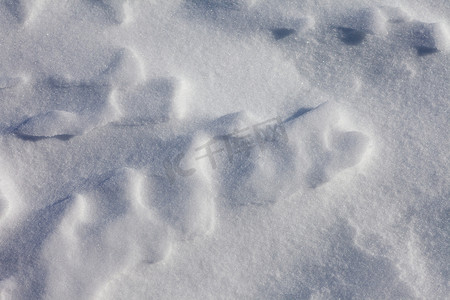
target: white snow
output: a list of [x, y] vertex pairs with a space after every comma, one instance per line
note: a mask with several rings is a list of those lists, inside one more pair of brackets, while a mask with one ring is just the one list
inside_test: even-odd
[[306, 1], [276, 0], [176, 0], [172, 1], [106, 0], [0, 0], [0, 299], [447, 299], [449, 294], [450, 177], [450, 2], [446, 0]]

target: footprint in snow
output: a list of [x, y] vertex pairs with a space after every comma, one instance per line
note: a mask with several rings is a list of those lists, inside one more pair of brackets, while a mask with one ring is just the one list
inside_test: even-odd
[[[145, 115], [151, 111], [149, 105], [156, 105], [162, 114], [167, 113], [166, 102], [170, 102], [172, 83], [168, 81], [152, 81], [149, 85], [145, 85], [144, 74], [140, 60], [132, 50], [122, 49], [115, 53], [107, 68], [92, 78], [75, 80], [62, 77], [50, 77], [48, 83], [51, 93], [55, 99], [54, 103], [58, 105], [57, 109], [38, 114], [26, 120], [16, 128], [15, 132], [19, 137], [30, 138], [66, 137], [81, 135], [96, 128], [104, 126], [114, 121], [118, 121], [122, 115], [121, 109], [128, 120], [132, 119], [136, 122], [155, 117], [156, 113], [151, 116]], [[121, 103], [120, 108], [117, 104], [117, 94], [125, 94], [137, 87], [141, 94], [138, 98], [127, 103]], [[145, 101], [151, 97], [155, 98], [145, 107]]]
[[383, 6], [378, 8], [369, 8], [360, 10], [350, 15], [343, 16], [335, 28], [338, 33], [338, 38], [344, 43], [351, 46], [359, 45], [363, 42], [368, 34], [375, 35], [381, 37], [387, 36], [390, 32], [394, 33], [393, 37], [399, 42], [405, 43], [416, 50], [418, 56], [425, 56], [431, 54], [450, 50], [450, 31], [447, 25], [441, 22], [435, 23], [427, 23], [414, 20], [404, 11], [398, 7], [393, 7]]
[[338, 38], [344, 43], [348, 45], [360, 45], [365, 39], [367, 34], [371, 34], [381, 36], [383, 36], [387, 34], [386, 20], [381, 11], [377, 8], [369, 8], [360, 10], [350, 15], [343, 16], [339, 22], [339, 25], [335, 27], [338, 32]]
[[443, 51], [450, 51], [450, 32], [448, 28], [445, 24], [441, 23], [427, 23], [416, 21], [409, 24], [409, 37], [411, 45], [416, 49], [418, 56], [424, 56], [435, 53]]
[[183, 157], [183, 170], [191, 170], [190, 174], [181, 174], [179, 180], [201, 175], [203, 179], [220, 198], [225, 199], [231, 207], [250, 204], [264, 205], [278, 201], [296, 192], [318, 187], [330, 181], [341, 172], [359, 164], [367, 155], [370, 139], [366, 134], [353, 128], [337, 103], [328, 102], [314, 109], [301, 110], [285, 121], [275, 118], [264, 120], [243, 112], [227, 115], [214, 121], [202, 132], [197, 134], [193, 139], [191, 148]]
[[287, 129], [290, 139], [291, 147], [294, 151], [296, 157], [294, 160], [297, 164], [297, 169], [302, 175], [303, 184], [310, 188], [315, 188], [330, 181], [341, 172], [357, 165], [363, 160], [368, 152], [370, 142], [370, 138], [362, 132], [353, 128], [351, 120], [347, 118], [345, 113], [338, 103], [331, 101], [321, 105], [298, 118], [294, 119], [286, 124]]
[[148, 179], [140, 172], [133, 169], [125, 168], [108, 175], [92, 188], [74, 195], [67, 201], [71, 201], [58, 227], [46, 241], [43, 249], [42, 258], [47, 266], [47, 296], [52, 299], [63, 298], [86, 298], [91, 297], [115, 275], [142, 262], [151, 263], [156, 263], [166, 258], [170, 251], [171, 241], [166, 227], [155, 212], [149, 206]]
[[342, 171], [358, 164], [363, 158], [363, 156], [366, 151], [369, 139], [366, 135], [358, 131], [333, 131], [328, 134], [326, 142], [320, 151], [321, 155], [316, 158], [308, 176], [308, 182], [311, 187], [317, 187], [331, 180], [333, 176]]

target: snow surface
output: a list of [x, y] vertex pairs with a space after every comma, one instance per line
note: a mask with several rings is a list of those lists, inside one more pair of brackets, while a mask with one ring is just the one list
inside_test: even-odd
[[448, 0], [305, 1], [283, 0], [71, 0], [0, 0], [0, 299], [448, 299], [450, 266], [450, 26], [450, 4]]

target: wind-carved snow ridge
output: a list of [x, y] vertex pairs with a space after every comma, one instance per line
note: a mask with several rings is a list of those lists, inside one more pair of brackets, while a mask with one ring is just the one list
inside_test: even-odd
[[[115, 53], [107, 68], [94, 78], [88, 79], [75, 80], [62, 77], [52, 77], [48, 80], [50, 88], [57, 91], [62, 89], [68, 92], [62, 95], [68, 99], [64, 99], [69, 105], [73, 105], [72, 102], [79, 103], [78, 107], [72, 108], [72, 111], [59, 109], [38, 114], [26, 120], [16, 128], [16, 132], [19, 136], [26, 137], [67, 137], [81, 135], [94, 129], [108, 124], [119, 119], [121, 115], [120, 109], [117, 103], [116, 94], [115, 90], [122, 90], [131, 88], [140, 83], [144, 82], [145, 76], [141, 61], [133, 51], [129, 49], [121, 49]], [[92, 90], [98, 99], [92, 99], [93, 103], [93, 107], [86, 107], [82, 100], [84, 96]], [[136, 118], [139, 119], [142, 112], [135, 110]], [[129, 119], [130, 112], [127, 111], [125, 106], [125, 113]], [[144, 108], [141, 106], [136, 109]]]
[[70, 137], [80, 135], [90, 131], [95, 128], [103, 126], [117, 119], [120, 114], [116, 106], [112, 97], [101, 107], [93, 110], [89, 110], [76, 113], [72, 112], [56, 110], [36, 115], [28, 119], [23, 123], [17, 127], [16, 132], [19, 136], [24, 138], [31, 137], [43, 138], [54, 137]]
[[91, 297], [105, 284], [123, 271], [136, 265], [141, 262], [153, 264], [165, 259], [170, 252], [171, 242], [167, 227], [149, 205], [149, 186], [148, 179], [139, 171], [133, 169], [125, 168], [116, 171], [90, 190], [82, 191], [72, 196], [70, 204], [61, 220], [60, 224], [48, 239], [44, 247], [42, 257], [48, 267], [47, 288], [47, 297], [54, 299], [58, 298], [77, 299]]
[[[142, 80], [142, 76], [130, 63], [126, 63], [127, 59], [119, 55], [112, 65], [98, 77], [90, 81], [73, 81], [62, 78], [50, 78], [49, 82], [54, 90], [68, 90], [63, 95], [73, 102], [79, 102], [80, 106], [74, 111], [54, 110], [36, 115], [26, 120], [16, 128], [16, 133], [22, 137], [66, 137], [82, 135], [96, 128], [104, 126], [112, 122], [119, 125], [130, 125], [134, 126], [167, 122], [173, 119], [183, 119], [186, 112], [186, 105], [187, 85], [185, 81], [176, 77], [165, 77], [155, 78], [148, 81]], [[92, 107], [84, 107], [78, 99], [86, 94], [90, 90], [96, 91], [98, 100], [92, 99], [94, 103]], [[124, 78], [120, 77], [121, 74], [129, 74]]]

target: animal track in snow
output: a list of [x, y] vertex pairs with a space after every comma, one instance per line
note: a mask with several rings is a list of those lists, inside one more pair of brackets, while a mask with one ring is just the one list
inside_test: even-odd
[[[147, 206], [148, 198], [147, 192], [148, 184], [147, 179], [140, 171], [124, 168], [113, 173], [90, 190], [73, 195], [71, 202], [56, 231], [47, 239], [42, 256], [48, 266], [49, 275], [47, 279], [47, 296], [51, 298], [81, 298], [92, 297], [101, 286], [111, 279], [112, 274], [118, 274], [125, 269], [134, 266], [140, 262], [155, 263], [164, 259], [170, 252], [170, 240], [166, 227], [153, 210]], [[92, 275], [86, 277], [86, 272]]]
[[422, 56], [435, 53], [441, 51], [446, 51], [450, 50], [450, 32], [445, 24], [441, 23], [426, 23], [415, 21], [410, 24], [411, 35], [410, 37], [412, 46], [416, 49], [419, 56]]
[[382, 36], [387, 34], [386, 21], [379, 9], [373, 8], [365, 9], [358, 11], [354, 14], [343, 17], [340, 22], [339, 26], [336, 27], [339, 32], [339, 37], [341, 41], [348, 45], [357, 45], [363, 42], [367, 34], [373, 34]]
[[295, 29], [289, 28], [275, 28], [271, 30], [275, 40], [279, 40], [289, 36], [296, 33], [297, 32]]
[[314, 25], [314, 21], [310, 16], [305, 18], [285, 18], [281, 21], [273, 21], [267, 20], [272, 23], [273, 22], [271, 31], [274, 39], [278, 41], [279, 40], [286, 38], [290, 36], [293, 36], [312, 28]]
[[398, 42], [406, 43], [416, 49], [418, 56], [424, 56], [442, 51], [446, 51], [450, 50], [450, 32], [446, 24], [442, 23], [425, 23], [417, 20], [413, 20], [409, 15], [400, 8], [383, 6], [379, 8], [370, 8], [359, 11], [351, 15], [343, 17], [338, 26], [334, 27], [338, 30], [338, 38], [347, 45], [358, 45], [362, 43], [368, 34], [373, 34], [382, 37], [387, 36], [388, 32], [393, 32]]

